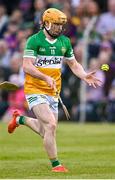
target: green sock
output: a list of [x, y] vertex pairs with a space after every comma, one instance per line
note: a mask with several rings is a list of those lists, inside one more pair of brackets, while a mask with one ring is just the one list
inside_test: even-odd
[[25, 123], [25, 117], [24, 116], [20, 116], [18, 122], [20, 124], [24, 125]]
[[53, 167], [59, 166], [60, 164], [60, 162], [56, 159], [50, 159], [52, 166]]

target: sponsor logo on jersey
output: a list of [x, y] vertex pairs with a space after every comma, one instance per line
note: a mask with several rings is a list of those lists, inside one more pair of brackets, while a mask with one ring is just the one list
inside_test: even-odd
[[43, 67], [53, 65], [61, 65], [63, 57], [61, 56], [52, 56], [54, 57], [50, 56], [45, 57], [47, 56], [39, 56], [36, 60], [35, 66], [39, 66]]

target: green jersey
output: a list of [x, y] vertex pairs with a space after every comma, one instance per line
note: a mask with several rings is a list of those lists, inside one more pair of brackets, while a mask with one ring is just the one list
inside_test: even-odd
[[[37, 69], [43, 73], [55, 79], [57, 88], [60, 92], [61, 84], [61, 70], [63, 59], [69, 60], [74, 59], [73, 49], [72, 48], [69, 38], [63, 35], [59, 36], [58, 38], [53, 41], [51, 41], [48, 39], [46, 37], [43, 30], [41, 30], [36, 34], [28, 38], [24, 52], [24, 58], [33, 58], [35, 59], [35, 63], [34, 64]], [[45, 82], [39, 79], [37, 79], [27, 74], [26, 77], [25, 85], [25, 89], [26, 93], [34, 93], [36, 92], [41, 94], [45, 94], [54, 95], [53, 90], [50, 89]]]

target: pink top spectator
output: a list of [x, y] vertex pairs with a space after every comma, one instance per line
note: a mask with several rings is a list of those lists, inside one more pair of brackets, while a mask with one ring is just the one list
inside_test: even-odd
[[26, 103], [25, 98], [23, 88], [20, 88], [20, 89], [14, 92], [12, 92], [10, 93], [8, 98], [9, 104], [8, 112], [12, 113], [12, 111], [13, 113], [15, 109], [17, 109], [23, 114], [25, 114], [25, 101]]

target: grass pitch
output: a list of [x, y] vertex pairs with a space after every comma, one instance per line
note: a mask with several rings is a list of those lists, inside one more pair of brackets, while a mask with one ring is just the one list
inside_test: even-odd
[[18, 128], [14, 134], [7, 134], [7, 128], [6, 124], [0, 123], [0, 178], [15, 179], [27, 178], [28, 179], [46, 179], [50, 178], [55, 179], [73, 179], [71, 178], [78, 179], [92, 179], [94, 178], [99, 179], [104, 178], [115, 179], [115, 124], [89, 124], [83, 125], [71, 123], [65, 124], [67, 123], [59, 123], [57, 135], [58, 150], [59, 154], [59, 158], [65, 166], [69, 169], [69, 173], [52, 173], [50, 170], [51, 167], [40, 138], [37, 134], [34, 134], [31, 130], [26, 127], [22, 126], [23, 127]]

